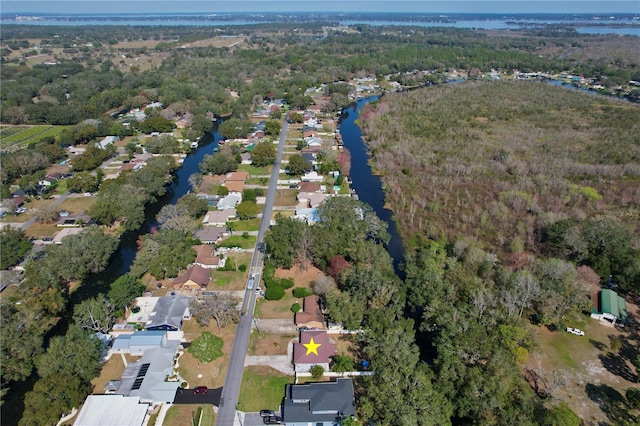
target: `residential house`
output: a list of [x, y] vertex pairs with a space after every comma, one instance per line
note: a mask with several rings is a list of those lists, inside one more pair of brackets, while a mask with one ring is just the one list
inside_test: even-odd
[[54, 244], [62, 244], [62, 239], [63, 239], [68, 236], [72, 235], [76, 235], [84, 231], [85, 228], [77, 227], [66, 227], [63, 229], [54, 236], [53, 241]]
[[319, 174], [315, 171], [312, 171], [305, 174], [301, 177], [301, 181], [303, 182], [307, 181], [308, 182], [321, 182], [324, 180], [324, 176]]
[[245, 182], [250, 176], [249, 172], [241, 171], [233, 171], [235, 172], [230, 172], [225, 175], [225, 182], [236, 181], [238, 181]]
[[222, 267], [224, 267], [226, 259], [222, 258], [215, 254], [215, 248], [211, 245], [200, 245], [198, 246], [193, 246], [197, 253], [197, 257], [194, 264], [206, 269], [216, 269]]
[[113, 353], [120, 354], [130, 354], [134, 356], [142, 356], [147, 350], [159, 347], [165, 347], [170, 346], [168, 334], [166, 330], [153, 330], [149, 331], [146, 330], [142, 331], [136, 331], [131, 334], [123, 334], [116, 337], [113, 342], [112, 349]]
[[62, 176], [62, 174], [60, 173], [51, 173], [44, 178], [38, 182], [38, 185], [42, 187], [49, 187], [59, 180]]
[[317, 160], [317, 153], [306, 152], [301, 154], [302, 158], [314, 167], [312, 168], [315, 169], [318, 163]]
[[335, 345], [329, 342], [328, 336], [326, 330], [302, 330], [300, 333], [299, 343], [294, 343], [293, 348], [293, 361], [296, 372], [309, 372], [314, 365], [318, 365], [323, 367], [325, 371], [329, 371], [330, 358], [335, 355]]
[[303, 192], [299, 192], [297, 195], [297, 199], [300, 203], [296, 208], [309, 208], [316, 209], [319, 205], [323, 203], [326, 198], [325, 194], [318, 192], [311, 193]]
[[294, 216], [291, 217], [294, 219], [304, 221], [309, 224], [313, 224], [319, 222], [318, 208], [297, 207]]
[[334, 426], [341, 420], [348, 417], [355, 416], [355, 403], [352, 379], [348, 378], [339, 378], [334, 381], [326, 382], [285, 385], [285, 395], [282, 405], [282, 416], [286, 426]]
[[215, 244], [219, 242], [226, 233], [226, 228], [218, 226], [206, 226], [205, 228], [199, 229], [194, 232], [194, 238], [198, 239], [201, 243], [206, 244]]
[[119, 136], [106, 136], [99, 142], [96, 144], [101, 147], [99, 148], [105, 149], [110, 145], [115, 143], [115, 142], [119, 140]]
[[228, 190], [229, 191], [229, 195], [237, 195], [241, 197], [244, 189], [245, 184], [244, 181], [227, 181], [223, 184]]
[[295, 323], [298, 328], [305, 327], [309, 329], [326, 329], [326, 323], [321, 309], [319, 296], [315, 295], [303, 298], [303, 310], [296, 313], [295, 316]]
[[312, 130], [308, 130], [304, 132], [303, 133], [303, 138], [307, 138], [314, 137], [319, 138], [320, 136], [319, 132], [317, 130], [313, 129]]
[[[139, 397], [141, 401], [154, 404], [169, 403], [173, 402], [180, 384], [174, 372], [174, 358], [181, 341], [169, 340], [166, 347], [156, 347], [145, 351], [140, 360], [127, 364], [119, 382], [111, 383], [115, 390], [116, 394], [128, 396]], [[167, 381], [171, 377], [176, 377], [176, 381]]]
[[620, 296], [614, 291], [610, 289], [603, 289], [598, 293], [597, 305], [592, 308], [591, 317], [601, 320], [606, 320], [610, 321], [614, 324], [619, 323], [625, 323], [627, 319], [627, 313], [626, 302], [624, 298]]
[[194, 266], [190, 267], [184, 275], [175, 278], [172, 283], [174, 289], [178, 290], [199, 290], [206, 287], [210, 280], [211, 271], [195, 264]]
[[217, 205], [218, 209], [223, 209], [221, 210], [229, 209], [233, 209], [242, 201], [242, 197], [236, 193], [230, 194], [224, 197], [219, 200]]
[[87, 224], [91, 223], [93, 219], [92, 217], [84, 213], [84, 211], [80, 211], [73, 214], [64, 214], [64, 212], [60, 212], [60, 218], [56, 224], [57, 227], [80, 227]]
[[[158, 298], [153, 311], [149, 315], [145, 328], [148, 330], [159, 330], [176, 331], [180, 329], [184, 320], [191, 318], [189, 307], [190, 298], [178, 295], [171, 295]], [[207, 275], [207, 283], [208, 279], [209, 271], [201, 268]]]
[[316, 146], [320, 147], [323, 145], [323, 141], [321, 138], [315, 137], [310, 137], [304, 139], [307, 146], [311, 147], [312, 146]]
[[298, 186], [299, 191], [305, 193], [313, 193], [320, 192], [322, 187], [318, 184], [314, 182], [307, 181], [305, 182], [301, 182]]
[[224, 210], [212, 211], [208, 211], [203, 220], [203, 225], [225, 226], [227, 221], [231, 219], [236, 218], [237, 214], [236, 209], [226, 209]]
[[150, 409], [150, 404], [141, 402], [141, 397], [129, 397], [122, 395], [89, 395], [84, 402], [73, 426], [142, 426], [146, 424], [145, 420]]

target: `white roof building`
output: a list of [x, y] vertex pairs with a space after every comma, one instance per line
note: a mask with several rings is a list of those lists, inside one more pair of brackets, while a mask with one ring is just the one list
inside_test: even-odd
[[140, 397], [126, 397], [122, 395], [89, 395], [85, 401], [73, 426], [143, 426], [149, 407], [149, 403], [140, 403]]

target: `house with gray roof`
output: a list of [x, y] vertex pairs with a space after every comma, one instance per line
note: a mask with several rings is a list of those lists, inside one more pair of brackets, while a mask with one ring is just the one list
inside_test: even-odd
[[158, 403], [173, 402], [177, 391], [180, 385], [180, 381], [167, 381], [171, 377], [175, 377], [174, 372], [174, 359], [178, 346], [180, 342], [176, 340], [169, 340], [167, 347], [157, 347], [146, 351], [140, 360], [132, 362], [127, 365], [115, 392], [121, 395], [139, 397], [142, 402]]
[[183, 320], [190, 317], [189, 308], [189, 297], [177, 295], [172, 295], [159, 298], [154, 308], [154, 310], [150, 315], [145, 328], [148, 330], [159, 330], [176, 331], [181, 328]]
[[217, 205], [218, 209], [222, 210], [229, 209], [235, 209], [236, 205], [240, 203], [242, 199], [241, 195], [235, 194], [230, 194], [220, 199]]
[[282, 404], [282, 417], [286, 426], [305, 426], [309, 425], [320, 426], [331, 426], [347, 417], [355, 416], [355, 406], [353, 384], [351, 378], [338, 378], [337, 381], [286, 385], [285, 390], [285, 397]]
[[145, 419], [150, 406], [148, 403], [141, 403], [139, 397], [128, 397], [121, 395], [89, 395], [83, 404], [74, 424], [74, 426], [141, 426], [145, 424]]
[[201, 229], [197, 229], [194, 233], [194, 238], [198, 239], [204, 244], [217, 244], [226, 233], [226, 228], [221, 226], [207, 226]]
[[127, 353], [136, 356], [142, 356], [147, 350], [159, 347], [164, 347], [169, 344], [167, 331], [161, 330], [152, 330], [150, 331], [136, 331], [132, 334], [127, 334], [119, 335], [114, 341], [112, 348], [114, 353]]

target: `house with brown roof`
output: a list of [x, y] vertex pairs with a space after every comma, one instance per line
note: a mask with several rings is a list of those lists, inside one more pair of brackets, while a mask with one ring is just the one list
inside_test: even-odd
[[202, 267], [206, 269], [216, 269], [224, 266], [226, 260], [215, 254], [215, 247], [211, 245], [199, 245], [194, 247], [195, 251], [196, 249], [197, 256], [194, 264]]
[[296, 372], [309, 372], [314, 365], [319, 365], [323, 367], [325, 371], [329, 371], [330, 358], [335, 355], [335, 345], [330, 343], [326, 330], [305, 330], [300, 332], [300, 336], [299, 343], [294, 343], [293, 348], [293, 360]]
[[311, 329], [326, 329], [325, 319], [321, 309], [319, 296], [315, 295], [308, 296], [303, 299], [303, 310], [295, 314], [295, 323], [298, 328], [305, 327]]
[[244, 181], [227, 181], [223, 184], [228, 190], [230, 194], [234, 194], [233, 193], [241, 195], [244, 189], [245, 184]]
[[314, 182], [299, 182], [298, 187], [299, 191], [305, 193], [313, 193], [320, 192], [322, 187], [318, 184]]
[[211, 271], [199, 265], [195, 265], [187, 270], [186, 274], [179, 276], [174, 279], [172, 284], [174, 289], [179, 290], [199, 290], [206, 287], [210, 280]]
[[225, 182], [236, 181], [238, 181], [245, 182], [250, 176], [249, 172], [241, 171], [233, 171], [235, 172], [230, 172], [226, 174], [225, 178]]

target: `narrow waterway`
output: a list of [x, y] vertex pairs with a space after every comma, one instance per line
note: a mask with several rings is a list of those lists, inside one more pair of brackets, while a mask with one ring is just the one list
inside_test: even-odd
[[368, 162], [369, 154], [362, 138], [361, 130], [355, 123], [359, 115], [359, 111], [365, 104], [378, 100], [379, 96], [375, 96], [362, 99], [343, 110], [340, 120], [340, 131], [344, 145], [351, 152], [351, 168], [350, 175], [352, 182], [351, 186], [356, 192], [361, 201], [371, 206], [380, 219], [387, 223], [391, 238], [386, 248], [393, 260], [395, 270], [398, 275], [402, 277], [401, 265], [404, 260], [404, 247], [392, 216], [392, 211], [385, 207], [385, 194], [382, 188], [382, 183], [379, 177], [374, 175]]
[[[211, 132], [202, 137], [198, 148], [191, 151], [175, 174], [172, 182], [167, 188], [166, 194], [155, 202], [147, 206], [145, 210], [145, 221], [139, 230], [128, 232], [122, 235], [118, 249], [112, 256], [109, 264], [103, 272], [91, 276], [86, 280], [85, 284], [71, 295], [69, 303], [69, 308], [58, 323], [48, 334], [45, 340], [58, 335], [64, 335], [72, 320], [73, 305], [102, 293], [107, 292], [110, 284], [120, 276], [128, 272], [135, 258], [137, 247], [136, 242], [139, 236], [148, 233], [156, 223], [156, 215], [164, 205], [173, 204], [181, 197], [191, 190], [188, 179], [193, 174], [199, 172], [199, 164], [205, 155], [212, 154], [217, 147], [221, 136], [216, 132]], [[6, 397], [1, 412], [1, 425], [6, 426], [17, 426], [24, 409], [24, 398], [26, 393], [32, 389], [39, 376], [34, 372], [25, 382], [13, 383]]]

